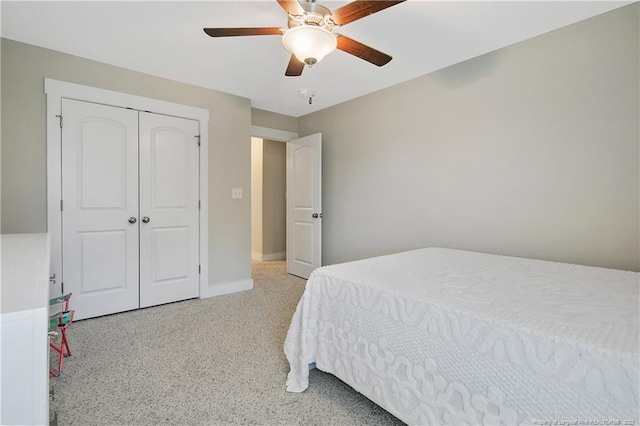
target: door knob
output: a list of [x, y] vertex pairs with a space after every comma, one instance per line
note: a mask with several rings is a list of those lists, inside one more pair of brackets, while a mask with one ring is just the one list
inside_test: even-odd
[[322, 218], [322, 213], [318, 214], [319, 213], [315, 213], [313, 215], [312, 213], [312, 217], [315, 218], [313, 219]]
[[142, 222], [145, 223], [145, 224], [150, 222], [150, 218], [146, 216], [145, 215], [142, 219]]
[[132, 224], [136, 223], [137, 219], [134, 217], [130, 217], [128, 220], [129, 223]]

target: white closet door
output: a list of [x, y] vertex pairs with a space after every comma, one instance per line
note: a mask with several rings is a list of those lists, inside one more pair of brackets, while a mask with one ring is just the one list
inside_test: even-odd
[[64, 206], [62, 217], [63, 238], [63, 283], [65, 293], [73, 292], [72, 304], [76, 312], [76, 320], [139, 308], [138, 275], [138, 112], [131, 110], [65, 99], [62, 102], [63, 125], [62, 132], [62, 194]]
[[140, 307], [144, 307], [197, 297], [199, 293], [199, 253], [198, 210], [199, 160], [198, 145], [199, 125], [197, 121], [141, 112], [139, 117], [140, 147]]

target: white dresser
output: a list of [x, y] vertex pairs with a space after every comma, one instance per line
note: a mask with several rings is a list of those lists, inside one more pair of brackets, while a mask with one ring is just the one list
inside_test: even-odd
[[47, 425], [49, 420], [48, 380], [48, 325], [49, 303], [50, 240], [47, 234], [1, 234], [0, 239], [0, 250], [1, 264], [0, 277], [1, 321], [0, 331], [1, 347], [0, 376], [1, 380], [0, 397], [0, 425]]

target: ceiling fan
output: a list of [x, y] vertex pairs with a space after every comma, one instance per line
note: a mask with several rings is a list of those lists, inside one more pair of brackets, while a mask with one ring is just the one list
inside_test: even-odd
[[276, 0], [288, 15], [288, 28], [271, 27], [249, 28], [204, 28], [204, 32], [212, 37], [251, 36], [260, 35], [282, 35], [282, 42], [284, 46], [292, 55], [285, 73], [286, 76], [301, 76], [305, 64], [311, 66], [320, 61], [323, 57], [337, 49], [348, 53], [378, 66], [382, 66], [388, 63], [392, 57], [346, 36], [332, 32], [334, 29], [400, 3], [407, 0], [356, 0], [333, 11], [317, 3], [313, 0], [306, 0], [302, 3], [296, 0]]

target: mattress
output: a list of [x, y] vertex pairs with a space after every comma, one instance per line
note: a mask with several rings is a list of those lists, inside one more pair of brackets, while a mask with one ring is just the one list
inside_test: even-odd
[[403, 421], [411, 425], [442, 424], [639, 424], [639, 273], [438, 248], [427, 248], [320, 268], [312, 273], [292, 320], [283, 348], [291, 367], [285, 388], [291, 392], [303, 392], [308, 386], [310, 364], [336, 376]]

